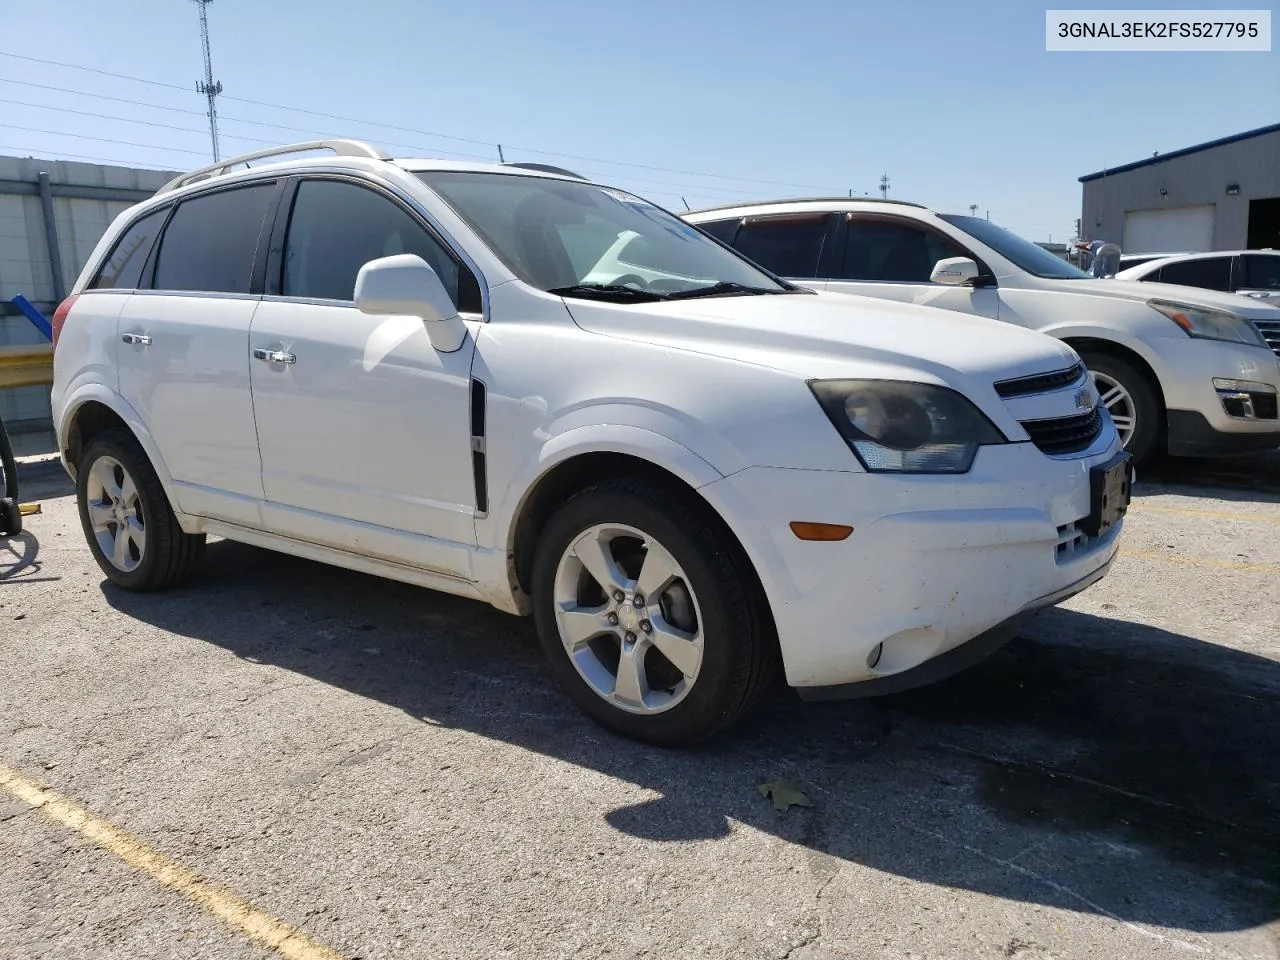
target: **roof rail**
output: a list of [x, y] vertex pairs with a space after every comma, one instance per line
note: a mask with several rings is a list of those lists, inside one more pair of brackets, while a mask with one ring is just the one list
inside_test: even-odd
[[308, 151], [327, 150], [338, 156], [351, 156], [385, 160], [390, 159], [388, 154], [366, 142], [346, 139], [325, 139], [278, 146], [230, 158], [179, 176], [167, 183], [157, 191], [157, 195], [194, 183], [224, 175], [234, 167], [259, 159]]
[[802, 197], [757, 201], [745, 201], [717, 206], [701, 208], [685, 212], [697, 214], [757, 206], [769, 206], [818, 202], [823, 203], [864, 203], [893, 204], [928, 209], [924, 204], [904, 200], [865, 196], [860, 197], [838, 196], [816, 197]]
[[552, 165], [533, 162], [510, 162], [503, 165], [564, 176], [580, 180], [587, 180], [583, 176], [567, 169]]

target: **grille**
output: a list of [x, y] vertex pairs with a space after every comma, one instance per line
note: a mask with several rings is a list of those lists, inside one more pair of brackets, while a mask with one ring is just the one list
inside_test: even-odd
[[1274, 353], [1280, 358], [1280, 320], [1256, 320], [1252, 321], [1255, 327], [1263, 337]]
[[1252, 393], [1251, 397], [1255, 418], [1263, 420], [1277, 419], [1278, 413], [1277, 395], [1268, 393]]
[[[1008, 398], [1048, 392], [1074, 383], [1085, 375], [1084, 364], [1078, 363], [1069, 369], [1047, 373], [1000, 381], [994, 384], [997, 394], [1003, 398]], [[1280, 331], [1276, 334], [1280, 338]]]
[[1021, 424], [1037, 447], [1043, 452], [1050, 455], [1061, 455], [1079, 452], [1088, 448], [1101, 432], [1103, 420], [1100, 407], [1095, 407], [1092, 411], [1080, 415], [1062, 418], [1022, 421]]

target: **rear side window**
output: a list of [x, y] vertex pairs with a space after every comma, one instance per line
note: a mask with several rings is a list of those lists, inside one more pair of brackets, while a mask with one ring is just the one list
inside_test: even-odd
[[131, 290], [137, 288], [145, 262], [158, 232], [163, 225], [169, 207], [154, 211], [134, 222], [123, 234], [89, 285], [89, 289], [122, 289]]
[[473, 275], [455, 259], [416, 219], [389, 198], [373, 190], [348, 182], [332, 180], [306, 180], [299, 185], [291, 214], [284, 252], [282, 294], [286, 296], [352, 301], [357, 273], [366, 262], [399, 254], [417, 254], [435, 270], [458, 310], [478, 313], [481, 309], [479, 289]]
[[884, 221], [853, 219], [848, 224], [845, 249], [840, 274], [841, 279], [880, 282], [928, 283], [934, 267], [939, 260], [953, 257], [968, 256], [965, 251], [936, 233], [909, 224]]
[[1253, 290], [1280, 290], [1280, 255], [1251, 254], [1244, 256], [1245, 266], [1243, 288]]
[[[1221, 291], [1230, 291], [1230, 279], [1231, 257], [1216, 257], [1190, 260], [1166, 264], [1159, 272], [1159, 282], [1177, 284]], [[1152, 280], [1157, 278], [1150, 276], [1144, 279]]]
[[231, 189], [196, 197], [180, 203], [162, 237], [152, 287], [158, 290], [249, 293], [252, 270], [262, 226], [275, 195], [276, 184], [269, 183]]
[[699, 229], [725, 243], [730, 243], [739, 224], [739, 218], [727, 220], [706, 222], [695, 224]]
[[797, 278], [816, 278], [824, 244], [828, 233], [828, 216], [823, 214], [745, 220], [737, 231], [734, 247], [739, 253], [778, 276]]

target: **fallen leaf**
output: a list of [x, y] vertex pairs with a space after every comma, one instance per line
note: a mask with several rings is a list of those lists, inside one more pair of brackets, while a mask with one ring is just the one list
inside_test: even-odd
[[794, 784], [785, 780], [779, 779], [759, 784], [758, 789], [762, 796], [771, 799], [774, 809], [780, 813], [785, 812], [792, 806], [812, 807], [813, 803], [807, 795]]

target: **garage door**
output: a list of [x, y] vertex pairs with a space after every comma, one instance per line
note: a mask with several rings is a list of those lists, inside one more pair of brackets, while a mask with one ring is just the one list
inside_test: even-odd
[[1169, 252], [1203, 252], [1212, 250], [1214, 217], [1214, 204], [1165, 209], [1126, 212], [1122, 250], [1126, 253]]

